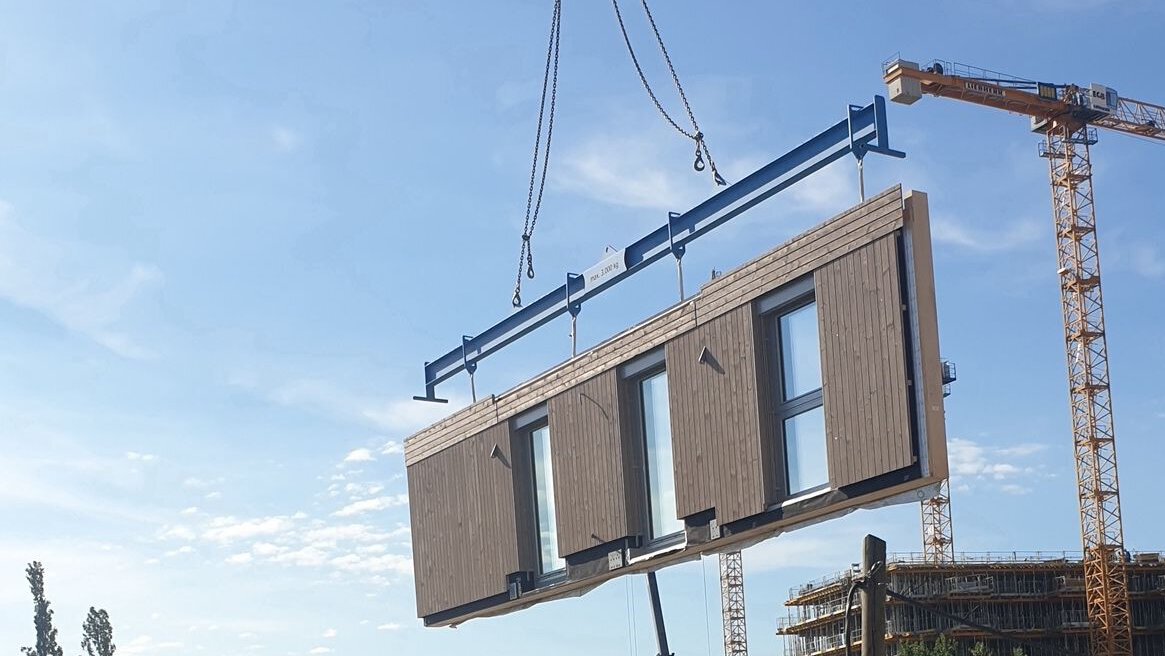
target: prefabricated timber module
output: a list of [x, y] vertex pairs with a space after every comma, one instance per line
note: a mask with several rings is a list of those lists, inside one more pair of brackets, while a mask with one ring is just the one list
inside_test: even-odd
[[698, 294], [503, 394], [490, 396], [411, 436], [405, 443], [418, 615], [430, 626], [453, 625], [472, 618], [502, 614], [543, 601], [581, 594], [616, 576], [653, 570], [704, 554], [737, 549], [797, 527], [866, 507], [919, 500], [947, 476], [942, 386], [927, 195], [894, 187], [705, 285]]

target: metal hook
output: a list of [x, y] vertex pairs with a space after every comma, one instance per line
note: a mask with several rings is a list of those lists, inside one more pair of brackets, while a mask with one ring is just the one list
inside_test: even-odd
[[512, 300], [512, 306], [515, 308], [521, 308], [522, 304], [520, 293], [519, 291], [515, 291]]

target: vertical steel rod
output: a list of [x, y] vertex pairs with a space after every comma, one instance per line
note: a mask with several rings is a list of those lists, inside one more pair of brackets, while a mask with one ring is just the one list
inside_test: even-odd
[[857, 159], [857, 164], [859, 187], [859, 198], [860, 202], [865, 202], [866, 198], [865, 197], [864, 172], [863, 159]]
[[676, 258], [679, 290], [679, 299], [681, 302], [685, 300], [685, 291], [683, 271], [682, 262], [682, 258]]
[[571, 358], [577, 356], [577, 315], [573, 314], [571, 316]]

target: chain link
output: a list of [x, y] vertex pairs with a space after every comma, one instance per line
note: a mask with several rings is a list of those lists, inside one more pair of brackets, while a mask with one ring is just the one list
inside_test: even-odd
[[[555, 0], [550, 32], [540, 103], [524, 221], [512, 305], [519, 308], [522, 304], [521, 293], [523, 266], [527, 277], [533, 279], [535, 275], [531, 241], [540, 211], [546, 181], [554, 124], [559, 61], [561, 14], [561, 0]], [[546, 125], [545, 150], [542, 150], [544, 120]], [[548, 88], [550, 101], [547, 107]], [[535, 185], [537, 181], [537, 193], [535, 197]], [[542, 170], [539, 176], [539, 164]]]
[[715, 184], [722, 186], [727, 183], [719, 173], [702, 132], [694, 115], [664, 41], [646, 0], [640, 0], [657, 41], [658, 45], [672, 77], [673, 82], [692, 126], [691, 131], [685, 129], [666, 111], [650, 84], [634, 50], [617, 0], [612, 0], [613, 6], [626, 47], [643, 86], [648, 95], [661, 115], [678, 133], [695, 142], [695, 152], [693, 167], [695, 171], [701, 172], [708, 168], [712, 174]]

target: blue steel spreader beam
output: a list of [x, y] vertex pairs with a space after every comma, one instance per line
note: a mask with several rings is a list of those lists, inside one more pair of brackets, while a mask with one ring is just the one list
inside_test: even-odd
[[872, 104], [865, 107], [850, 105], [846, 118], [686, 212], [670, 214], [668, 222], [591, 269], [586, 275], [568, 273], [564, 284], [475, 336], [463, 336], [461, 345], [424, 366], [425, 395], [413, 397], [420, 401], [446, 402], [436, 396], [436, 386], [463, 370], [473, 375], [480, 360], [557, 317], [568, 313], [576, 317], [584, 302], [670, 253], [678, 260], [683, 256], [686, 244], [847, 154], [857, 158], [860, 175], [862, 159], [869, 151], [902, 159], [906, 154], [890, 148], [883, 97], [875, 96]]

